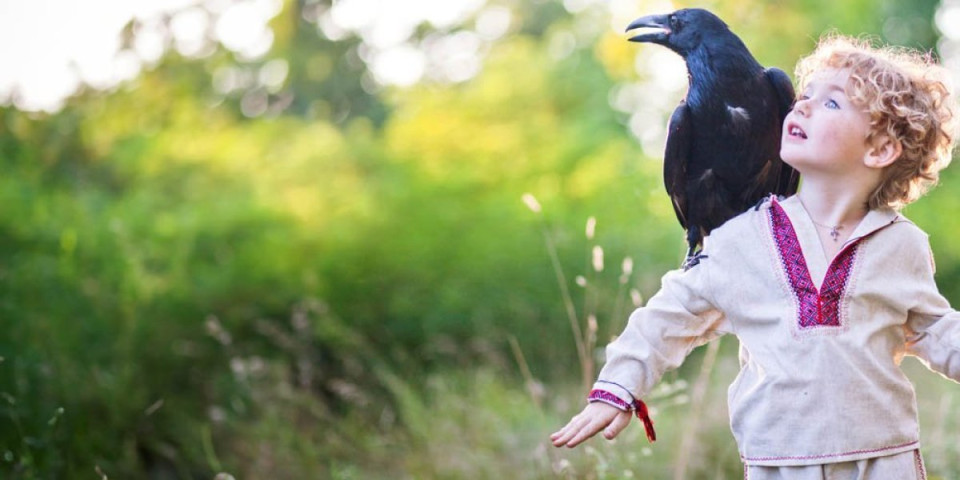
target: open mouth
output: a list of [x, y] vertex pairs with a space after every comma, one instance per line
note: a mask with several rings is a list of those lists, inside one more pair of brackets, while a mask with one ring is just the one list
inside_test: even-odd
[[804, 139], [808, 138], [803, 130], [799, 126], [795, 125], [790, 125], [788, 128], [788, 136]]

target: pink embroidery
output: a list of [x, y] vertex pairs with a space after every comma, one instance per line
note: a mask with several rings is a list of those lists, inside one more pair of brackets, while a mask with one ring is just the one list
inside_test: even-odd
[[745, 461], [755, 462], [762, 461], [771, 461], [794, 460], [802, 461], [813, 460], [823, 460], [846, 456], [855, 455], [879, 453], [891, 450], [900, 449], [919, 444], [919, 440], [906, 443], [873, 449], [867, 449], [841, 453], [803, 456], [787, 456], [765, 457], [741, 457]]
[[926, 480], [926, 473], [924, 464], [919, 449], [914, 450], [915, 460], [919, 475], [921, 480]]
[[782, 264], [798, 302], [798, 323], [801, 328], [832, 326], [841, 326], [840, 306], [856, 256], [859, 240], [853, 242], [842, 249], [829, 266], [819, 292], [812, 280], [795, 231], [789, 218], [777, 202], [773, 202], [770, 209], [770, 221]]
[[630, 405], [615, 395], [604, 390], [593, 389], [588, 396], [588, 402], [600, 401], [614, 406], [624, 411], [631, 411], [633, 410]]

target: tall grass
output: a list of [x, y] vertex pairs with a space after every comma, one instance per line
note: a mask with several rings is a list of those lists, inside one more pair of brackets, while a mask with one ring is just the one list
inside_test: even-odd
[[[582, 289], [583, 295], [580, 302], [583, 315], [578, 314], [578, 309], [557, 251], [556, 244], [548, 226], [542, 215], [542, 207], [532, 194], [527, 193], [522, 196], [523, 201], [539, 220], [540, 228], [574, 340], [580, 370], [581, 384], [584, 391], [588, 390], [595, 380], [598, 337], [599, 323], [598, 317], [603, 316], [611, 320], [623, 316], [623, 309], [628, 295], [628, 288], [633, 272], [633, 261], [631, 257], [624, 257], [621, 263], [621, 272], [617, 279], [618, 286], [612, 300], [612, 311], [600, 311], [601, 304], [611, 301], [600, 274], [605, 270], [604, 248], [596, 242], [597, 219], [592, 216], [587, 219], [584, 231], [587, 242], [586, 268], [584, 273], [575, 276], [575, 284]], [[629, 292], [635, 307], [640, 306], [642, 298], [637, 289], [633, 288]]]
[[[742, 480], [743, 468], [729, 427], [726, 406], [726, 389], [739, 368], [734, 341], [719, 344], [712, 370], [701, 367], [708, 354], [708, 346], [696, 350], [685, 368], [669, 374], [648, 399], [655, 410], [658, 434], [657, 442], [649, 445], [639, 421], [628, 427], [612, 442], [597, 436], [574, 449], [555, 449], [547, 436], [583, 407], [582, 389], [577, 380], [568, 384], [547, 384], [541, 406], [526, 392], [521, 373], [482, 367], [476, 369], [439, 371], [429, 374], [423, 396], [411, 391], [397, 415], [416, 425], [408, 433], [400, 429], [379, 432], [378, 440], [384, 444], [403, 445], [396, 454], [403, 459], [392, 472], [369, 467], [377, 462], [354, 461], [353, 476], [333, 476], [326, 478], [477, 479], [635, 479]], [[903, 367], [915, 381], [920, 399], [923, 451], [930, 480], [960, 478], [960, 438], [959, 421], [950, 409], [957, 403], [957, 385], [927, 371], [919, 362], [908, 360]], [[703, 377], [701, 407], [694, 406], [697, 385]], [[685, 463], [681, 477], [677, 465]]]

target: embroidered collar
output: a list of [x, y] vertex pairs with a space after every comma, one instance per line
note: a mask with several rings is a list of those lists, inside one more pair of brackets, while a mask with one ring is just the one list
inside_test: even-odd
[[[891, 210], [870, 211], [859, 224], [849, 239], [841, 248], [838, 254], [827, 265], [812, 220], [797, 198], [792, 197], [780, 202], [773, 198], [769, 213], [771, 229], [782, 266], [797, 305], [797, 324], [802, 329], [842, 326], [841, 312], [842, 303], [856, 258], [860, 240], [882, 228], [896, 222], [900, 215]], [[803, 243], [807, 246], [807, 252], [815, 244], [817, 255], [804, 255]], [[823, 278], [818, 288], [813, 278]]]
[[[820, 283], [826, 274], [828, 267], [828, 263], [836, 260], [826, 258], [822, 248], [816, 228], [809, 214], [795, 195], [779, 201], [775, 197], [772, 201], [781, 207], [789, 218], [798, 241], [804, 253], [809, 273], [816, 283]], [[897, 212], [891, 209], [879, 209], [877, 210], [870, 210], [855, 228], [848, 239], [841, 247], [837, 255], [850, 245], [903, 218]]]

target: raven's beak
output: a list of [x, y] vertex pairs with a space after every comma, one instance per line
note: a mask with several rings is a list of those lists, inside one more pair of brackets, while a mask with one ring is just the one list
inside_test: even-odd
[[669, 26], [669, 15], [651, 15], [642, 17], [635, 20], [627, 26], [626, 32], [639, 28], [654, 28], [659, 30], [653, 32], [649, 32], [634, 36], [627, 40], [637, 42], [664, 43], [671, 33]]

